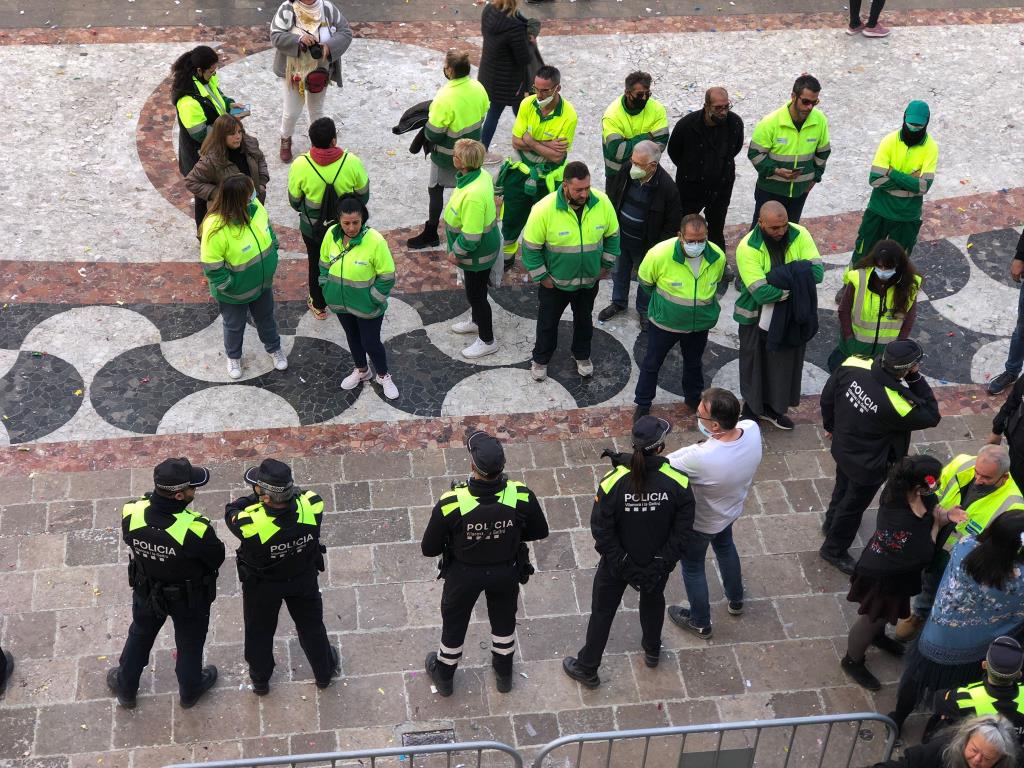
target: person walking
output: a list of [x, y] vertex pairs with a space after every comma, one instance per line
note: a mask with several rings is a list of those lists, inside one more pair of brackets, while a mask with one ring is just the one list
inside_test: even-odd
[[591, 345], [593, 333], [593, 306], [598, 290], [598, 281], [606, 277], [619, 253], [618, 224], [613, 206], [605, 195], [591, 188], [590, 172], [584, 162], [574, 161], [565, 166], [562, 184], [558, 190], [549, 194], [532, 209], [524, 230], [523, 264], [531, 280], [538, 284], [538, 308], [535, 345], [532, 354], [531, 373], [535, 381], [543, 381], [547, 376], [547, 367], [557, 347], [558, 323], [567, 306], [571, 306], [573, 317], [572, 354], [580, 377], [592, 377]]
[[908, 256], [913, 252], [922, 222], [923, 198], [933, 185], [938, 161], [938, 145], [926, 130], [930, 121], [930, 110], [927, 102], [916, 100], [909, 103], [904, 113], [902, 128], [883, 137], [873, 159], [869, 179], [872, 190], [867, 208], [864, 213], [851, 259], [855, 262], [872, 251], [876, 243], [884, 239], [896, 240], [906, 251]]
[[[1004, 366], [1004, 371], [993, 377], [989, 382], [987, 390], [990, 395], [996, 395], [1016, 382], [1024, 365], [1024, 291], [1019, 291], [1016, 324], [1011, 336], [1008, 354]], [[1019, 288], [1024, 274], [1024, 234], [1023, 232], [1016, 246], [1014, 257], [1011, 262], [1010, 273], [1011, 278]]]
[[871, 0], [868, 20], [865, 26], [860, 13], [862, 5], [862, 0], [851, 0], [849, 4], [850, 20], [846, 32], [849, 35], [863, 34], [863, 36], [871, 38], [881, 38], [886, 37], [891, 33], [890, 29], [879, 24], [879, 17], [885, 5], [885, 0]]
[[421, 541], [421, 553], [427, 557], [440, 557], [439, 575], [444, 581], [441, 603], [442, 628], [439, 650], [426, 655], [425, 668], [439, 695], [446, 697], [454, 692], [454, 675], [461, 658], [465, 637], [474, 607], [481, 593], [485, 594], [491, 634], [491, 655], [497, 691], [507, 694], [513, 686], [516, 614], [520, 584], [525, 584], [533, 571], [526, 542], [542, 540], [548, 536], [548, 523], [534, 493], [521, 482], [509, 480], [505, 472], [505, 456], [501, 442], [481, 429], [467, 435], [466, 446], [470, 456], [471, 475], [468, 482], [453, 483], [451, 490], [443, 493], [433, 508]]
[[225, 558], [225, 549], [208, 519], [190, 509], [197, 489], [209, 483], [210, 475], [206, 468], [194, 466], [185, 458], [171, 458], [160, 462], [153, 471], [154, 490], [123, 506], [121, 524], [122, 538], [129, 550], [129, 585], [132, 589], [132, 622], [117, 666], [108, 670], [105, 681], [122, 708], [135, 709], [140, 676], [150, 660], [150, 652], [160, 631], [169, 616], [174, 626], [175, 666], [181, 708], [190, 709], [217, 681], [217, 669], [214, 665], [203, 666], [203, 650], [208, 631], [211, 604], [215, 600], [218, 571]]
[[311, 150], [299, 157], [289, 168], [288, 193], [291, 207], [299, 213], [299, 228], [306, 249], [308, 288], [307, 306], [316, 319], [323, 320], [327, 318], [326, 303], [319, 280], [320, 253], [326, 231], [338, 218], [337, 204], [342, 197], [350, 194], [356, 196], [364, 205], [368, 203], [370, 193], [368, 176], [362, 161], [357, 155], [338, 146], [336, 124], [331, 118], [323, 117], [314, 121], [309, 128]]
[[676, 167], [676, 185], [680, 196], [683, 215], [702, 212], [708, 225], [708, 239], [724, 252], [726, 247], [724, 228], [736, 174], [735, 158], [744, 147], [744, 122], [733, 110], [728, 91], [721, 87], [712, 87], [705, 92], [703, 109], [693, 111], [682, 117], [673, 128], [667, 147], [669, 156]]
[[887, 482], [882, 492], [875, 529], [856, 564], [846, 600], [858, 604], [858, 618], [851, 626], [847, 640], [847, 651], [841, 662], [842, 669], [854, 682], [871, 691], [879, 691], [882, 685], [866, 666], [866, 653], [871, 644], [896, 656], [903, 656], [903, 645], [886, 635], [884, 627], [910, 615], [910, 598], [921, 591], [921, 574], [931, 563], [936, 550], [935, 539], [946, 518], [935, 514], [941, 463], [931, 455], [901, 457], [889, 470]]
[[489, 107], [489, 99], [485, 87], [470, 77], [471, 68], [468, 53], [452, 50], [447, 53], [443, 72], [448, 81], [435, 95], [430, 104], [424, 136], [433, 145], [429, 155], [431, 164], [428, 186], [429, 207], [428, 218], [421, 233], [406, 241], [409, 249], [430, 248], [439, 246], [438, 226], [444, 209], [444, 190], [456, 187], [456, 173], [452, 156], [456, 141], [461, 138], [479, 140], [484, 119]]
[[668, 141], [669, 135], [667, 114], [664, 105], [652, 97], [652, 77], [648, 72], [634, 71], [625, 77], [625, 93], [608, 106], [602, 118], [602, 146], [604, 158], [606, 189], [610, 188], [611, 180], [624, 166], [628, 168], [633, 150], [641, 141], [650, 141], [659, 146], [659, 158]]
[[270, 41], [275, 50], [273, 73], [283, 81], [283, 103], [280, 148], [280, 159], [284, 164], [292, 161], [292, 135], [303, 108], [307, 108], [310, 124], [324, 116], [324, 102], [330, 81], [342, 88], [341, 57], [351, 45], [353, 34], [348, 22], [340, 10], [329, 0], [285, 0], [279, 6], [270, 24]]
[[227, 369], [230, 378], [238, 380], [242, 375], [242, 346], [247, 316], [251, 315], [259, 336], [277, 371], [286, 370], [288, 366], [275, 319], [272, 284], [278, 261], [278, 241], [265, 208], [254, 196], [255, 189], [249, 177], [239, 174], [224, 179], [214, 196], [210, 211], [202, 226], [201, 263], [213, 297], [218, 303], [222, 320]]
[[660, 243], [647, 252], [640, 266], [638, 277], [642, 289], [651, 296], [650, 313], [646, 350], [635, 391], [634, 419], [648, 414], [655, 395], [659, 373], [668, 354], [678, 343], [683, 361], [682, 387], [685, 404], [696, 412], [704, 387], [702, 360], [710, 329], [717, 324], [721, 310], [716, 291], [725, 269], [726, 255], [708, 239], [706, 223], [699, 214], [689, 214], [682, 219], [678, 237]]
[[471, 310], [471, 318], [452, 324], [451, 329], [456, 333], [478, 335], [473, 342], [460, 353], [469, 360], [495, 353], [498, 347], [493, 335], [492, 312], [487, 295], [490, 272], [501, 251], [501, 237], [496, 218], [493, 181], [490, 174], [480, 171], [487, 151], [482, 143], [469, 139], [461, 139], [455, 143], [452, 160], [456, 173], [456, 187], [444, 213], [447, 247], [462, 273], [466, 296]]
[[671, 452], [667, 458], [672, 467], [687, 476], [695, 501], [693, 533], [689, 538], [680, 563], [684, 588], [689, 606], [669, 606], [667, 612], [672, 623], [705, 639], [713, 636], [705, 562], [709, 544], [714, 551], [728, 604], [728, 615], [741, 616], [744, 609], [744, 591], [740, 559], [733, 538], [733, 525], [740, 515], [762, 457], [761, 432], [756, 420], [740, 420], [740, 403], [732, 392], [719, 388], [704, 390], [696, 411], [697, 427], [706, 440]]
[[854, 573], [855, 563], [847, 551], [858, 531], [863, 514], [879, 489], [891, 466], [908, 453], [912, 431], [935, 427], [941, 420], [938, 404], [930, 386], [920, 371], [920, 360], [925, 355], [919, 344], [909, 339], [889, 342], [881, 359], [873, 361], [858, 357], [849, 357], [826, 382], [819, 400], [823, 427], [831, 443], [831, 454], [836, 464], [834, 488], [822, 527], [825, 538], [819, 552], [821, 558], [847, 575]]
[[294, 622], [300, 645], [312, 670], [317, 688], [325, 689], [340, 671], [339, 652], [330, 644], [323, 619], [323, 603], [317, 575], [325, 570], [324, 555], [326, 548], [319, 542], [324, 504], [319, 494], [296, 487], [290, 466], [274, 459], [265, 459], [259, 466], [247, 469], [243, 478], [253, 491], [225, 505], [225, 521], [229, 530], [240, 542], [236, 555], [237, 572], [242, 589], [244, 632], [244, 653], [254, 694], [261, 696], [269, 694], [269, 684], [275, 665], [273, 647], [281, 605], [285, 604]]
[[266, 189], [270, 179], [266, 159], [255, 137], [245, 133], [242, 121], [232, 115], [220, 115], [214, 123], [200, 149], [200, 159], [185, 178], [185, 186], [196, 198], [211, 201], [221, 182], [227, 177], [240, 174], [248, 177], [255, 187], [257, 200], [263, 205], [266, 201]]
[[608, 454], [614, 467], [600, 480], [595, 497], [590, 524], [596, 549], [601, 556], [594, 578], [586, 641], [575, 657], [566, 657], [561, 665], [565, 674], [590, 689], [597, 688], [601, 682], [598, 672], [611, 627], [626, 588], [631, 586], [639, 592], [639, 617], [642, 630], [642, 647], [645, 665], [652, 669], [659, 664], [665, 606], [664, 589], [670, 575], [685, 549], [694, 521], [694, 501], [687, 477], [673, 468], [663, 455], [666, 437], [672, 429], [669, 421], [646, 415], [633, 424], [631, 438], [633, 452]]
[[528, 70], [531, 55], [528, 22], [520, 11], [520, 0], [492, 0], [484, 5], [481, 18], [482, 45], [477, 79], [486, 89], [490, 103], [481, 131], [481, 141], [485, 148], [489, 148], [504, 110], [510, 107], [514, 114], [525, 95], [529, 83]]
[[[366, 224], [369, 214], [363, 202], [357, 197], [349, 195], [340, 200], [338, 222], [329, 228], [323, 242], [319, 267], [321, 283], [328, 308], [335, 313], [343, 329], [356, 367], [341, 383], [341, 389], [351, 390], [375, 378], [387, 399], [392, 400], [399, 398], [399, 392], [388, 370], [387, 357], [380, 335], [388, 298], [395, 283], [395, 265], [386, 239], [376, 230]], [[374, 366], [373, 372], [368, 369], [367, 355]]]

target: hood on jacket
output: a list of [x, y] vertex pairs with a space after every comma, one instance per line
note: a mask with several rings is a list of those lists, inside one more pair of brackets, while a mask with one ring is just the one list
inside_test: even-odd
[[527, 24], [527, 20], [521, 16], [518, 12], [514, 15], [510, 16], [498, 10], [488, 3], [485, 7], [481, 17], [481, 32], [485, 34], [500, 34]]

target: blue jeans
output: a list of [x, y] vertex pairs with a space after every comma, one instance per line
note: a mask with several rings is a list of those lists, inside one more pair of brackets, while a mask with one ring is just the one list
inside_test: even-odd
[[[634, 267], [638, 267], [643, 258], [644, 253], [631, 253], [624, 249], [617, 258], [613, 273], [612, 298], [612, 303], [624, 309], [628, 307], [629, 287]], [[650, 294], [638, 283], [636, 298], [636, 307], [639, 314], [643, 316], [647, 316]]]
[[247, 316], [251, 314], [259, 337], [268, 353], [276, 352], [282, 347], [274, 315], [274, 302], [272, 289], [267, 289], [255, 300], [246, 304], [234, 304], [219, 302], [220, 312], [223, 322], [223, 331], [225, 351], [228, 358], [238, 360], [242, 355], [242, 348]]
[[1020, 290], [1019, 294], [1016, 325], [1011, 337], [1008, 356], [1005, 365], [1005, 370], [1015, 375], [1019, 375], [1024, 367], [1024, 290]]
[[388, 372], [386, 352], [380, 337], [384, 314], [372, 319], [360, 318], [345, 312], [339, 312], [337, 316], [345, 334], [356, 367], [364, 371], [367, 367], [367, 355], [372, 362], [376, 375], [385, 376]]
[[686, 404], [695, 409], [699, 403], [704, 387], [704, 380], [702, 368], [702, 358], [709, 334], [708, 330], [685, 333], [670, 332], [652, 323], [648, 327], [646, 353], [640, 367], [640, 373], [635, 392], [635, 404], [643, 406], [650, 406], [654, 399], [659, 373], [666, 357], [678, 342], [683, 360], [682, 389]]
[[482, 126], [481, 141], [484, 145], [488, 149], [491, 142], [504, 110], [510, 107], [515, 114], [516, 108], [491, 102], [487, 112]]
[[699, 627], [707, 627], [711, 626], [709, 595], [705, 569], [705, 557], [709, 543], [714, 550], [721, 574], [726, 597], [731, 602], [742, 602], [744, 595], [740, 560], [733, 539], [731, 524], [717, 534], [706, 534], [694, 531], [688, 541], [681, 564], [683, 585], [690, 605], [690, 617], [693, 624]]

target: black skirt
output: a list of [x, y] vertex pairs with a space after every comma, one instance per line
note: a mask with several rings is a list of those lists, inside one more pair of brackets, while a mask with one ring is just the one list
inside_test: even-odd
[[909, 616], [911, 612], [910, 599], [921, 591], [921, 580], [919, 571], [888, 574], [884, 575], [870, 575], [857, 571], [851, 578], [851, 585], [846, 598], [849, 602], [859, 603], [858, 614], [868, 616], [873, 622], [883, 618], [888, 624], [896, 624], [898, 620]]
[[906, 686], [907, 693], [913, 690], [915, 705], [925, 704], [930, 710], [935, 692], [950, 689], [954, 689], [983, 679], [985, 674], [981, 664], [983, 659], [955, 664], [943, 664], [924, 657], [918, 650], [918, 644], [915, 640], [909, 647], [904, 659], [904, 667], [899, 685], [901, 699]]

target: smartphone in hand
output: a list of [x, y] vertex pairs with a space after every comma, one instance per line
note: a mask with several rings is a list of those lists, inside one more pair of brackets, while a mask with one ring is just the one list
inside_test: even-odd
[[246, 117], [250, 115], [250, 109], [246, 106], [238, 106], [232, 105], [229, 111], [231, 115], [239, 118]]

